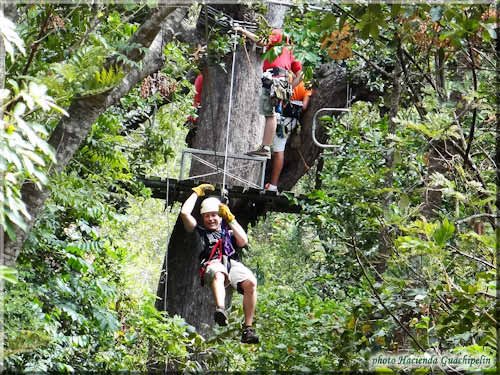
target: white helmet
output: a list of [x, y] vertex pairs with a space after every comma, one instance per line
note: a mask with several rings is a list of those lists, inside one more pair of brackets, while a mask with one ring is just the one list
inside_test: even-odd
[[217, 212], [217, 214], [219, 210], [219, 206], [221, 203], [219, 199], [215, 197], [208, 197], [202, 201], [200, 210], [200, 214], [203, 214], [209, 212]]

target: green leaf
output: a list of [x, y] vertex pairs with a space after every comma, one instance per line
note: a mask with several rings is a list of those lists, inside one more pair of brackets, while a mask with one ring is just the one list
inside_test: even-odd
[[13, 284], [17, 283], [17, 270], [13, 268], [4, 265], [0, 265], [0, 280], [4, 280]]
[[447, 241], [452, 238], [455, 231], [455, 227], [452, 222], [451, 224], [446, 217], [441, 224], [439, 226], [434, 232], [432, 236], [433, 238], [439, 246], [445, 246]]
[[14, 59], [14, 46], [23, 54], [25, 54], [24, 43], [15, 30], [16, 26], [10, 19], [6, 18], [2, 12], [0, 15], [0, 37], [2, 38], [5, 50], [10, 56], [13, 61]]
[[[26, 104], [22, 102], [18, 102], [15, 106], [14, 109], [13, 114], [15, 117], [19, 117], [23, 115], [25, 113], [26, 109]], [[28, 105], [29, 107], [29, 104]]]
[[67, 314], [73, 322], [82, 323], [85, 319], [83, 316], [76, 311], [77, 308], [75, 304], [71, 303], [67, 303], [65, 304], [59, 305], [59, 308]]
[[89, 270], [90, 266], [84, 259], [68, 254], [68, 265], [73, 269], [81, 273], [85, 273]]
[[333, 14], [329, 14], [325, 17], [324, 17], [320, 24], [320, 27], [318, 31], [322, 31], [327, 30], [333, 27], [337, 19]]

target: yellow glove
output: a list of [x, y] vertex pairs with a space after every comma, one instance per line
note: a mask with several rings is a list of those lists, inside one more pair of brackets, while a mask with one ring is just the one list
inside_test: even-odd
[[221, 216], [227, 223], [231, 223], [235, 218], [234, 214], [232, 214], [228, 206], [224, 204], [221, 203], [219, 206], [219, 216]]
[[215, 189], [215, 187], [213, 185], [209, 184], [201, 184], [198, 186], [191, 189], [199, 196], [197, 197], [201, 197], [205, 195], [207, 191], [214, 191]]

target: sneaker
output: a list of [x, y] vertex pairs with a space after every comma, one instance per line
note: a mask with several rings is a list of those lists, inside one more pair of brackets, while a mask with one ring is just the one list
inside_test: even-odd
[[246, 155], [251, 156], [256, 156], [265, 157], [268, 159], [272, 158], [271, 157], [271, 153], [270, 146], [262, 145], [260, 145], [256, 150], [247, 152]]
[[251, 344], [255, 344], [259, 343], [259, 338], [256, 334], [254, 330], [251, 326], [244, 326], [242, 333], [241, 341], [242, 343]]
[[224, 308], [217, 307], [215, 312], [214, 313], [214, 319], [217, 324], [221, 326], [227, 326], [228, 324], [228, 318]]
[[277, 186], [275, 185], [269, 184], [271, 183], [266, 183], [265, 186], [265, 190], [268, 191], [272, 191], [277, 192], [278, 190], [277, 191]]

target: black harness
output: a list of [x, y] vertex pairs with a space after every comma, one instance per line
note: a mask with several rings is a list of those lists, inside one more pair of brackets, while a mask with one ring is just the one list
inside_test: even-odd
[[[231, 267], [230, 259], [237, 259], [236, 253], [234, 250], [228, 257], [225, 253], [224, 246], [224, 241], [228, 238], [232, 239], [230, 245], [233, 250], [236, 248], [233, 237], [228, 234], [224, 233], [224, 230], [220, 231], [208, 231], [204, 228], [200, 226], [195, 227], [200, 235], [200, 239], [202, 243], [202, 250], [199, 255], [200, 263], [199, 273], [201, 285], [204, 286], [204, 277], [207, 268], [213, 260], [218, 260], [226, 266], [228, 274]], [[223, 261], [227, 258], [227, 264]]]

